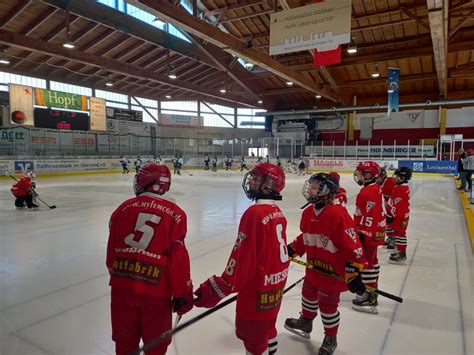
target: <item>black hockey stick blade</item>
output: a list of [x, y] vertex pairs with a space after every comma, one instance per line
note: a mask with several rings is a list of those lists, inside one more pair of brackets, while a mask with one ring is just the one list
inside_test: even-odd
[[[403, 303], [403, 298], [400, 297], [386, 292], [378, 289], [373, 288], [374, 292], [380, 295], [393, 300], [400, 303]], [[371, 287], [370, 290], [372, 289]]]
[[181, 170], [190, 176], [193, 176], [193, 174], [189, 173], [187, 170], [183, 169]]
[[[146, 344], [130, 353], [130, 355], [139, 355], [143, 352], [152, 348], [160, 343], [166, 339], [173, 337], [176, 333], [189, 326], [206, 317], [220, 309], [225, 307], [237, 299], [237, 295], [229, 299], [218, 305], [179, 325], [178, 325], [173, 329], [166, 332], [162, 334], [158, 337], [152, 340]], [[284, 290], [283, 295], [289, 291], [304, 280], [304, 277], [302, 277]]]

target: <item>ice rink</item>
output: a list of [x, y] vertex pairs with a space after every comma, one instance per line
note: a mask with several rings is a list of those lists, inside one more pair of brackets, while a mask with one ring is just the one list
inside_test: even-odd
[[[132, 196], [133, 173], [126, 175], [117, 174], [89, 175], [37, 179], [37, 190], [48, 203], [57, 205], [58, 209], [50, 210], [43, 206], [37, 211], [16, 211], [10, 191], [11, 181], [0, 179], [0, 354], [114, 354], [109, 310], [110, 296], [105, 260], [109, 216], [120, 203]], [[337, 355], [398, 354], [473, 354], [473, 262], [465, 222], [458, 196], [451, 178], [415, 176], [411, 183], [411, 213], [408, 233], [407, 266], [388, 264], [389, 251], [382, 249], [378, 250], [381, 267], [380, 289], [404, 297], [404, 303], [399, 304], [379, 296], [379, 315], [359, 314], [350, 308], [351, 293], [343, 294], [340, 306], [341, 324], [339, 329]], [[222, 273], [236, 236], [239, 220], [243, 212], [252, 202], [246, 199], [241, 187], [243, 173], [191, 171], [192, 175], [173, 176], [170, 194], [188, 215], [187, 245], [191, 258], [193, 282], [196, 287], [209, 275]], [[230, 305], [177, 334], [167, 354], [237, 355], [245, 354], [243, 345], [234, 335], [234, 305]], [[284, 296], [278, 321], [279, 339], [278, 354], [316, 354], [324, 337], [320, 316], [315, 320], [311, 340], [307, 341], [289, 333], [283, 328], [284, 318], [297, 316], [300, 310], [301, 283]], [[298, 233], [301, 207], [305, 202], [301, 192], [305, 177], [289, 175], [280, 205], [289, 222], [287, 233], [289, 243]], [[342, 174], [341, 185], [348, 190], [349, 210], [353, 214], [355, 197], [359, 189], [349, 174]], [[303, 276], [303, 267], [292, 264], [287, 286]], [[200, 313], [204, 309], [194, 309], [183, 317], [182, 323]]]

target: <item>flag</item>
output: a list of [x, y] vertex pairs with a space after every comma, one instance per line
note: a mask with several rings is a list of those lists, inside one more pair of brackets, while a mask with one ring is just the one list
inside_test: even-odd
[[399, 72], [399, 68], [388, 68], [388, 112], [389, 116], [392, 111], [399, 112], [399, 78], [400, 76]]
[[[314, 49], [314, 66], [317, 67], [330, 65], [337, 64], [341, 62], [341, 45], [339, 45], [336, 49], [319, 52], [318, 49]], [[323, 2], [325, 0], [314, 0], [315, 3]]]

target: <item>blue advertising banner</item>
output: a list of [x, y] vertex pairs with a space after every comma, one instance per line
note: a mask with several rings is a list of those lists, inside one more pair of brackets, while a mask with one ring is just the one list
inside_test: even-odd
[[437, 173], [444, 173], [446, 174], [457, 173], [457, 161], [438, 161], [432, 160], [434, 161], [426, 160], [400, 160], [398, 164], [399, 168], [402, 167], [406, 167], [410, 168], [414, 172]]
[[388, 115], [393, 111], [399, 112], [399, 85], [400, 73], [399, 68], [388, 68]]

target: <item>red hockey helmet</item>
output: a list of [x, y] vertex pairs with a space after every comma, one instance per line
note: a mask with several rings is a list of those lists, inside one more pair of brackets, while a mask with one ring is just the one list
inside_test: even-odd
[[281, 200], [280, 192], [285, 188], [285, 175], [282, 169], [276, 165], [269, 163], [261, 163], [256, 165], [253, 169], [245, 174], [242, 186], [247, 197], [252, 200], [261, 198], [265, 198], [277, 200]]
[[138, 173], [135, 175], [134, 184], [134, 191], [137, 196], [145, 192], [150, 192], [161, 195], [165, 193], [169, 190], [171, 183], [171, 174], [169, 168], [165, 165], [158, 164], [152, 163], [147, 163], [139, 169]]
[[382, 172], [381, 168], [377, 162], [371, 161], [365, 161], [363, 162], [359, 162], [354, 172], [354, 180], [360, 185], [370, 182], [376, 179]]
[[329, 172], [329, 175], [336, 179], [339, 184], [340, 179], [340, 175], [336, 172]]

